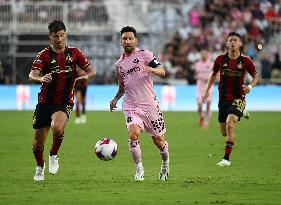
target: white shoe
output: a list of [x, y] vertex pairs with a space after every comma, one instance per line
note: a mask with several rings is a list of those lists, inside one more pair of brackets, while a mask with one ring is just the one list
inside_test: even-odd
[[166, 181], [169, 175], [169, 165], [161, 165], [159, 176], [159, 180]]
[[221, 161], [216, 164], [217, 165], [222, 167], [225, 166], [230, 166], [231, 164], [231, 162], [227, 160], [223, 159]]
[[39, 166], [36, 166], [36, 172], [34, 176], [34, 180], [37, 181], [44, 181], [44, 175], [45, 167], [45, 163], [44, 161], [43, 167]]
[[144, 170], [143, 166], [139, 166], [136, 168], [135, 179], [137, 181], [143, 181], [144, 179]]
[[51, 155], [53, 156], [49, 156], [49, 173], [54, 174], [56, 174], [58, 172], [59, 166], [58, 159], [60, 159], [56, 156], [58, 155]]
[[87, 118], [85, 114], [82, 114], [81, 117], [81, 123], [84, 124], [87, 122]]
[[81, 124], [81, 118], [79, 117], [78, 116], [75, 120], [75, 124]]

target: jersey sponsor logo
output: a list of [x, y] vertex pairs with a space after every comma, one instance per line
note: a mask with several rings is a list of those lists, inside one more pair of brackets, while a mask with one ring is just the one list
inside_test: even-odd
[[54, 58], [51, 62], [52, 64], [57, 62], [56, 61]]
[[235, 71], [227, 69], [223, 69], [222, 71], [222, 75], [228, 76], [231, 77], [239, 77], [243, 74], [242, 73], [241, 71]]
[[122, 67], [118, 67], [120, 73], [122, 77], [123, 78], [124, 78], [128, 75], [130, 75], [136, 72], [139, 72], [140, 71], [140, 67], [136, 66], [136, 67], [131, 68], [126, 71], [124, 71]]

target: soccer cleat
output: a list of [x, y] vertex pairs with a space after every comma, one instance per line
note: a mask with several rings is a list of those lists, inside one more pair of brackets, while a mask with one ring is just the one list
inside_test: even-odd
[[82, 114], [81, 117], [80, 121], [83, 125], [84, 124], [87, 122], [87, 118], [85, 114]]
[[225, 166], [230, 166], [231, 164], [231, 162], [225, 159], [222, 159], [221, 161], [216, 164], [217, 165], [222, 167]]
[[78, 117], [75, 119], [75, 124], [81, 124], [82, 122], [81, 123], [81, 119], [82, 118]]
[[51, 155], [53, 156], [49, 156], [49, 173], [54, 174], [56, 174], [58, 172], [59, 166], [58, 159], [60, 159], [56, 156], [58, 155]]
[[45, 161], [42, 168], [42, 166], [36, 166], [36, 172], [34, 176], [34, 180], [37, 181], [44, 181], [44, 177], [45, 165]]
[[161, 165], [161, 167], [159, 175], [159, 180], [166, 181], [168, 177], [169, 173], [169, 165]]
[[244, 110], [243, 113], [243, 117], [247, 119], [251, 118], [250, 117], [250, 113], [248, 111]]
[[143, 181], [144, 179], [144, 170], [143, 166], [139, 166], [136, 168], [135, 179], [137, 181]]

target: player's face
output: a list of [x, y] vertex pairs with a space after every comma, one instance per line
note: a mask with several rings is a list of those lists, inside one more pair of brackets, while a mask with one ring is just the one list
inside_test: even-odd
[[201, 53], [201, 57], [203, 61], [206, 61], [208, 58], [208, 51], [206, 50], [202, 50]]
[[240, 51], [239, 50], [242, 45], [242, 43], [239, 37], [237, 36], [230, 36], [228, 39], [227, 46], [230, 51], [238, 51], [236, 50]]
[[51, 32], [49, 36], [51, 41], [51, 43], [54, 47], [56, 49], [61, 49], [65, 47], [66, 37], [66, 31], [62, 30], [61, 30], [57, 32]]
[[134, 50], [136, 46], [138, 41], [133, 32], [126, 32], [122, 34], [120, 41], [121, 46], [124, 48], [125, 52], [129, 53], [133, 51]]

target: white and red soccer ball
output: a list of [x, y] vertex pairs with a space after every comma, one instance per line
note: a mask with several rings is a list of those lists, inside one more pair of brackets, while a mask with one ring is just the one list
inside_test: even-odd
[[109, 138], [103, 138], [96, 143], [95, 148], [95, 153], [99, 159], [106, 161], [108, 161], [114, 159], [117, 154], [117, 149], [118, 151], [117, 144], [113, 139]]

